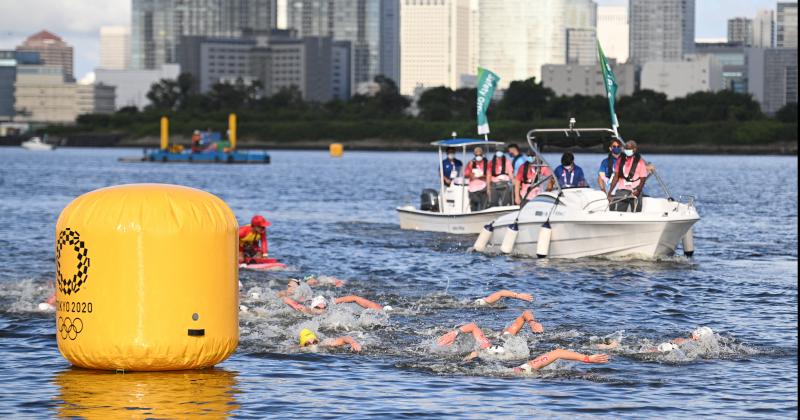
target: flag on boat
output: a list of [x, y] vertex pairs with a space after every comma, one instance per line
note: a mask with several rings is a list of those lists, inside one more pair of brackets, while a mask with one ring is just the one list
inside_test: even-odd
[[617, 90], [617, 84], [615, 76], [602, 49], [599, 40], [597, 44], [599, 59], [604, 81], [605, 90], [607, 95], [610, 110], [611, 124], [614, 131], [616, 134], [619, 124], [615, 110], [615, 101]]
[[477, 113], [478, 135], [484, 135], [490, 133], [486, 112], [490, 103], [498, 82], [500, 79], [496, 74], [487, 69], [478, 67], [477, 88]]

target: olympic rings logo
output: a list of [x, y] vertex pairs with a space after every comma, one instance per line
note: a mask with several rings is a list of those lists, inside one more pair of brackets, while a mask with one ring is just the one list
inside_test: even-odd
[[80, 332], [83, 330], [83, 323], [81, 319], [76, 317], [77, 318], [72, 319], [69, 317], [58, 317], [58, 331], [63, 339], [75, 340]]
[[[78, 292], [81, 287], [85, 284], [88, 278], [88, 270], [90, 266], [90, 258], [88, 258], [88, 251], [78, 232], [67, 228], [59, 233], [56, 249], [57, 277], [57, 284], [60, 291], [67, 295]], [[73, 250], [77, 253], [77, 271], [70, 279], [65, 279], [62, 275], [62, 265], [61, 256], [62, 248], [67, 245], [72, 246]]]

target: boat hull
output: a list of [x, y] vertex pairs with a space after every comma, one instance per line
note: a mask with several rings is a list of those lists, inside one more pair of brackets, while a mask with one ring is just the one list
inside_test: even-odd
[[459, 214], [446, 214], [419, 210], [409, 206], [397, 208], [401, 229], [408, 230], [439, 232], [454, 234], [476, 234], [480, 232], [484, 226], [490, 223], [500, 216], [512, 213], [518, 210], [518, 206], [509, 206], [492, 208], [478, 212]]

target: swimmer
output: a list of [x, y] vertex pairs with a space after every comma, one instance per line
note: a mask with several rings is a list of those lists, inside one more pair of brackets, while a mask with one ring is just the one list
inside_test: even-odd
[[[711, 328], [705, 326], [701, 326], [692, 331], [687, 337], [678, 337], [673, 339], [668, 342], [663, 342], [655, 346], [648, 346], [642, 349], [642, 352], [651, 353], [659, 352], [664, 353], [679, 349], [680, 346], [686, 343], [700, 341], [712, 337], [714, 333]], [[620, 344], [619, 340], [607, 339], [604, 343], [600, 343], [593, 346], [593, 347], [601, 349], [614, 349], [619, 348]]]
[[[473, 351], [465, 357], [465, 360], [470, 360], [480, 356], [480, 351], [485, 351], [491, 354], [496, 354], [505, 353], [505, 347], [501, 344], [492, 344], [480, 328], [475, 323], [471, 323], [462, 326], [457, 329], [447, 333], [437, 339], [438, 346], [449, 346], [453, 344], [460, 333], [466, 333], [471, 334], [479, 348], [477, 351]], [[512, 336], [516, 336], [522, 329], [526, 323], [534, 333], [541, 333], [544, 331], [542, 325], [536, 321], [531, 311], [526, 310], [507, 327], [504, 330], [500, 337], [505, 338]]]
[[360, 352], [362, 348], [358, 342], [350, 336], [342, 336], [338, 338], [319, 340], [314, 332], [308, 329], [302, 329], [299, 334], [299, 344], [301, 348], [310, 351], [317, 351], [319, 347], [334, 348], [349, 345], [352, 352]]
[[519, 293], [513, 292], [509, 290], [501, 290], [491, 294], [484, 298], [478, 298], [474, 303], [479, 306], [484, 306], [491, 305], [495, 303], [503, 298], [510, 298], [517, 299], [529, 302], [533, 301], [533, 295], [526, 293]]
[[308, 275], [303, 280], [310, 286], [333, 286], [337, 288], [343, 287], [346, 281], [330, 276], [320, 276]]
[[[283, 297], [283, 302], [290, 306], [296, 310], [304, 313], [316, 315], [324, 313], [328, 306], [327, 301], [321, 294], [312, 299], [309, 306], [305, 306], [288, 297]], [[354, 295], [350, 295], [334, 299], [334, 304], [354, 303], [365, 309], [372, 309], [377, 311], [384, 310], [388, 311], [392, 309], [390, 306], [382, 306], [376, 303], [362, 297]]]
[[39, 303], [38, 308], [39, 311], [44, 312], [50, 312], [55, 311], [56, 295], [55, 291], [52, 294], [46, 301]]
[[514, 372], [518, 374], [531, 373], [535, 370], [537, 371], [554, 362], [560, 359], [566, 360], [579, 361], [584, 363], [599, 364], [607, 363], [609, 360], [609, 356], [605, 354], [597, 354], [587, 355], [563, 349], [556, 349], [542, 355], [519, 366], [514, 368]]

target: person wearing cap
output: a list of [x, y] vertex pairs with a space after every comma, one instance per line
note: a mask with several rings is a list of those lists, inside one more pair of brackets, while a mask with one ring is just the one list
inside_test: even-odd
[[[328, 306], [328, 302], [321, 294], [313, 298], [309, 306], [305, 306], [291, 298], [287, 296], [283, 297], [283, 302], [300, 312], [314, 315], [318, 315], [324, 313]], [[387, 311], [393, 309], [389, 306], [383, 306], [362, 297], [354, 295], [350, 295], [334, 299], [334, 304], [354, 303], [365, 309], [370, 309], [378, 311], [385, 310]]]
[[315, 333], [308, 329], [302, 329], [299, 334], [299, 346], [306, 350], [315, 351], [320, 347], [335, 348], [349, 345], [352, 352], [360, 352], [362, 348], [358, 342], [350, 336], [342, 336], [337, 338], [325, 339], [320, 341]]
[[615, 189], [611, 185], [611, 179], [612, 179], [616, 169], [616, 164], [621, 155], [623, 150], [621, 141], [617, 138], [613, 138], [610, 143], [608, 149], [609, 152], [607, 157], [601, 162], [599, 170], [597, 182], [601, 190], [605, 193], [611, 192], [613, 194]]
[[[711, 339], [715, 335], [712, 329], [706, 326], [702, 326], [697, 328], [696, 328], [686, 337], [678, 337], [666, 342], [663, 342], [657, 345], [648, 346], [640, 350], [640, 352], [653, 353], [660, 352], [664, 353], [679, 349], [684, 344]], [[594, 345], [594, 347], [604, 349], [614, 349], [619, 348], [621, 343], [617, 340], [610, 340], [610, 341]]]
[[471, 360], [477, 357], [505, 354], [505, 349], [504, 342], [511, 337], [515, 337], [523, 328], [527, 324], [535, 334], [542, 333], [544, 330], [541, 324], [535, 320], [533, 313], [529, 310], [525, 310], [507, 327], [502, 332], [497, 343], [492, 343], [478, 326], [474, 323], [465, 324], [460, 327], [441, 336], [436, 340], [436, 344], [440, 346], [447, 347], [452, 346], [455, 342], [458, 336], [462, 334], [470, 334], [478, 348], [470, 352], [463, 360]]
[[574, 155], [570, 152], [566, 152], [562, 154], [561, 163], [554, 171], [555, 176], [561, 188], [569, 188], [584, 187], [588, 186], [581, 168], [574, 163]]
[[512, 160], [505, 155], [502, 151], [498, 149], [488, 165], [487, 183], [487, 192], [489, 200], [489, 207], [500, 206], [507, 206], [512, 205], [512, 195], [513, 187], [511, 181], [514, 174]]
[[484, 210], [487, 206], [488, 202], [487, 187], [487, 176], [489, 163], [485, 158], [483, 154], [483, 150], [479, 145], [473, 149], [474, 158], [467, 165], [464, 174], [468, 180], [468, 187], [470, 207], [471, 211], [477, 211]]
[[[525, 201], [531, 200], [542, 191], [542, 185], [547, 184], [546, 190], [551, 191], [555, 182], [552, 177], [552, 173], [550, 169], [539, 160], [534, 158], [534, 154], [532, 153], [526, 157], [525, 162], [521, 165], [516, 173], [514, 184], [514, 196], [515, 204], [520, 205]], [[543, 181], [549, 176], [549, 180]]]
[[533, 295], [526, 293], [519, 293], [508, 290], [500, 290], [482, 298], [477, 299], [473, 302], [478, 306], [485, 306], [492, 305], [497, 302], [504, 298], [509, 298], [522, 300], [528, 302], [533, 302]]
[[637, 143], [633, 140], [626, 141], [624, 152], [617, 161], [615, 171], [610, 184], [615, 189], [613, 193], [613, 200], [611, 188], [607, 193], [607, 198], [611, 204], [610, 211], [627, 211], [640, 212], [642, 208], [642, 194], [649, 172], [647, 168], [647, 164], [641, 156], [639, 152]]
[[456, 158], [456, 149], [452, 147], [448, 147], [446, 150], [446, 158], [442, 162], [442, 181], [445, 186], [450, 186], [454, 180], [458, 177], [462, 169], [463, 164], [460, 160]]
[[251, 218], [251, 223], [243, 226], [239, 228], [239, 262], [244, 263], [255, 258], [261, 257], [266, 258], [268, 255], [268, 250], [266, 228], [272, 224], [260, 215], [256, 215]]

